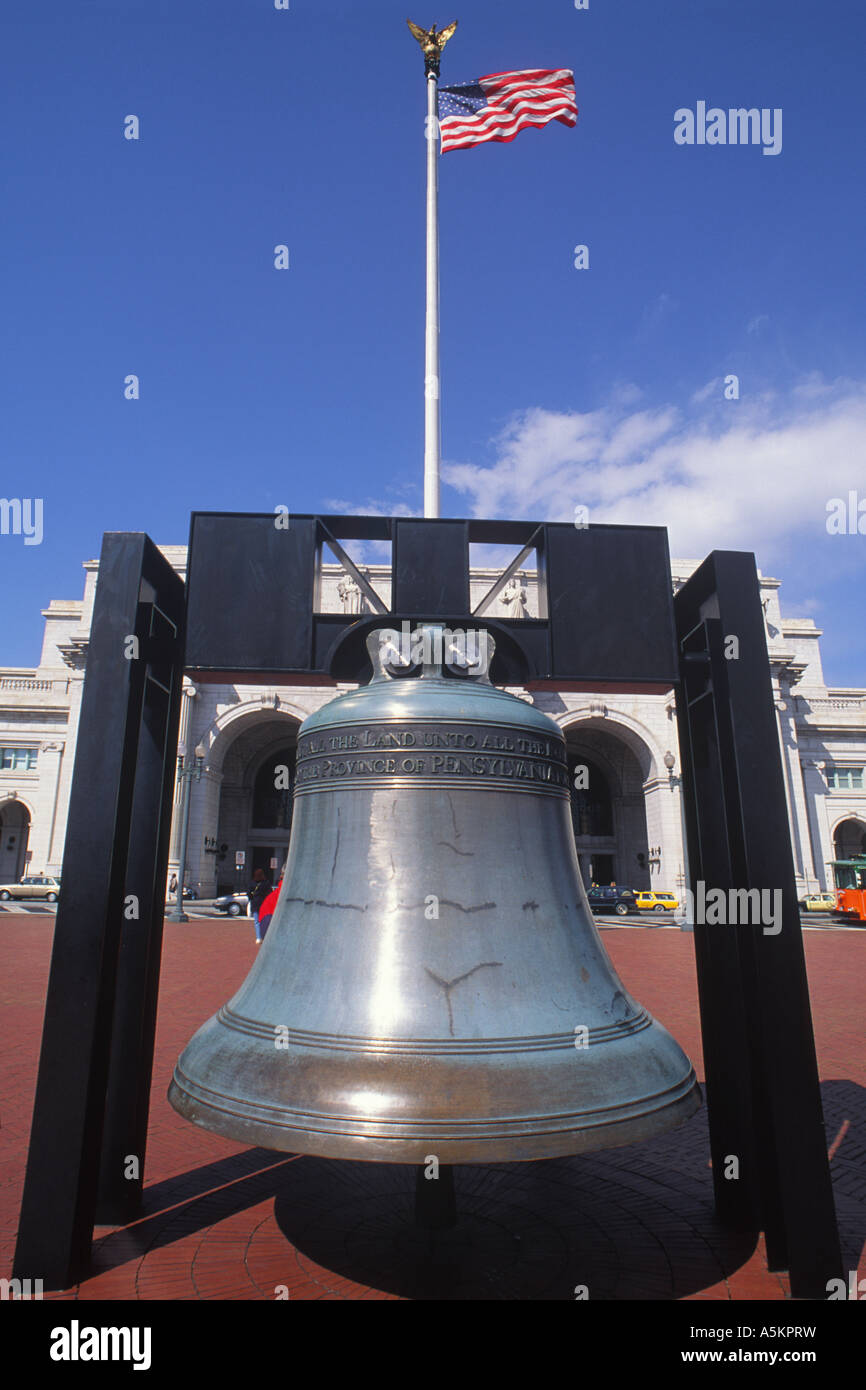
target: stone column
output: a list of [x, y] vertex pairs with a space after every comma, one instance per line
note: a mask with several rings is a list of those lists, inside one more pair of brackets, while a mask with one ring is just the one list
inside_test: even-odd
[[648, 848], [658, 847], [661, 851], [658, 866], [650, 869], [650, 884], [652, 889], [660, 888], [667, 891], [676, 892], [682, 881], [682, 856], [679, 812], [675, 792], [669, 777], [665, 775], [652, 778], [645, 785], [645, 799]]
[[827, 864], [835, 857], [829, 821], [827, 787], [824, 776], [825, 763], [821, 760], [805, 759], [802, 765], [802, 779], [807, 810], [813, 861], [817, 878], [822, 891], [832, 890], [834, 886], [832, 872]]
[[793, 703], [790, 692], [782, 689], [775, 701], [782, 763], [797, 886], [799, 893], [809, 893], [815, 885], [816, 878], [808, 832], [808, 820], [803, 790], [796, 728], [791, 707]]
[[66, 754], [59, 762], [57, 791], [53, 814], [54, 820], [53, 842], [50, 848], [53, 863], [58, 867], [62, 866], [62, 858], [64, 851], [70, 798], [84, 681], [83, 669], [77, 668], [74, 675], [69, 677], [68, 695], [69, 699], [67, 724], [65, 731], [65, 744]]
[[202, 897], [215, 897], [217, 881], [217, 856], [205, 850], [205, 838], [216, 840], [218, 833], [219, 799], [222, 774], [209, 769], [206, 758], [200, 780], [191, 782], [190, 809], [190, 823], [187, 853], [188, 883], [198, 889]]
[[[185, 751], [188, 756], [192, 756], [195, 740], [192, 725], [192, 715], [193, 701], [199, 696], [196, 687], [188, 678], [184, 676], [178, 740], [178, 756]], [[176, 775], [174, 791], [169, 856], [169, 880], [173, 871], [177, 874], [179, 867], [181, 827], [182, 784]], [[190, 861], [188, 855], [188, 875], [191, 870]]]
[[[64, 756], [64, 743], [60, 741], [49, 741], [41, 743], [39, 755], [40, 786], [39, 791], [40, 813], [39, 821], [38, 852], [34, 846], [33, 863], [40, 862], [46, 874], [60, 874], [62, 863], [62, 839], [58, 832], [57, 816], [60, 791], [62, 764]], [[61, 842], [55, 845], [56, 838]]]

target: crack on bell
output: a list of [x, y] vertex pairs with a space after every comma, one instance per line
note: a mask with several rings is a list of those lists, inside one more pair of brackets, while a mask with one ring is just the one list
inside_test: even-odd
[[449, 848], [450, 849], [457, 854], [463, 857], [474, 857], [474, 851], [462, 851], [454, 845], [446, 841], [439, 841], [438, 845]]
[[[440, 904], [453, 907], [467, 914], [475, 913], [479, 911], [495, 909], [497, 905], [493, 902], [487, 902], [469, 907], [465, 907], [461, 904], [448, 899], [440, 899]], [[497, 961], [496, 964], [501, 964]]]
[[307, 906], [313, 905], [319, 907], [331, 909], [354, 910], [363, 913], [367, 912], [367, 906], [354, 904], [334, 902], [329, 902], [319, 899], [308, 899], [300, 897], [289, 897], [284, 900], [288, 903], [298, 903]]
[[339, 822], [340, 816], [340, 808], [337, 806], [337, 824], [336, 839], [330, 877], [332, 883], [336, 869], [338, 852], [340, 843], [341, 829]]
[[483, 968], [501, 966], [502, 962], [495, 961], [491, 962], [482, 962], [473, 967], [468, 971], [450, 981], [446, 981], [427, 966], [423, 967], [429, 976], [444, 990], [449, 1018], [449, 1030], [452, 1037], [454, 1037], [454, 1027], [453, 1010], [451, 1000], [451, 991], [455, 986], [468, 978], [477, 971]]
[[[495, 909], [497, 904], [493, 902], [486, 902], [468, 907], [452, 900], [440, 898], [438, 904], [452, 907], [466, 914], [470, 914], [481, 911]], [[426, 899], [418, 902], [403, 904], [398, 903], [391, 911], [407, 911], [428, 907]]]

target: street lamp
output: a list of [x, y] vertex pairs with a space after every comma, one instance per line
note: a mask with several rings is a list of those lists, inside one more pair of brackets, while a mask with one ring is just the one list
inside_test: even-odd
[[174, 912], [168, 914], [167, 920], [178, 922], [189, 922], [188, 918], [183, 911], [183, 892], [185, 880], [190, 808], [190, 783], [193, 778], [199, 782], [207, 750], [200, 743], [195, 749], [193, 759], [189, 762], [184, 748], [179, 749], [177, 777], [182, 786], [181, 819], [181, 835], [177, 894]]
[[684, 916], [680, 925], [682, 930], [692, 929], [693, 925], [690, 920], [689, 900], [686, 895], [690, 889], [690, 873], [688, 855], [687, 830], [685, 812], [683, 778], [674, 774], [673, 770], [676, 764], [676, 757], [669, 749], [662, 758], [668, 773], [670, 787], [672, 791], [679, 787], [680, 799], [681, 833], [683, 857], [683, 910]]

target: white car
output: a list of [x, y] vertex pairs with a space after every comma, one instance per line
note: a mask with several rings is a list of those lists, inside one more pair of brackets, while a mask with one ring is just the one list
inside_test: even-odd
[[0, 900], [5, 901], [15, 898], [41, 898], [51, 902], [57, 902], [60, 890], [60, 880], [53, 876], [27, 876], [16, 884], [0, 885]]

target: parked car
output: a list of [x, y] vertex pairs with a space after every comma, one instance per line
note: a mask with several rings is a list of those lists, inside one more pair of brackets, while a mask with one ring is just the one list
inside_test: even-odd
[[614, 912], [619, 915], [624, 915], [637, 911], [636, 897], [632, 890], [627, 888], [619, 888], [613, 885], [601, 887], [592, 887], [587, 890], [587, 896], [591, 910], [595, 913], [602, 912]]
[[639, 910], [661, 912], [667, 911], [674, 912], [679, 908], [679, 900], [675, 894], [661, 890], [653, 891], [640, 891], [635, 892], [636, 904]]
[[214, 900], [213, 906], [219, 911], [233, 917], [248, 913], [248, 898], [246, 893], [236, 893], [221, 896]]
[[27, 876], [16, 884], [0, 885], [0, 900], [7, 901], [13, 898], [41, 898], [51, 902], [57, 902], [60, 890], [60, 880], [55, 876]]
[[807, 896], [799, 900], [799, 905], [804, 911], [834, 912], [837, 905], [835, 893], [820, 893]]

